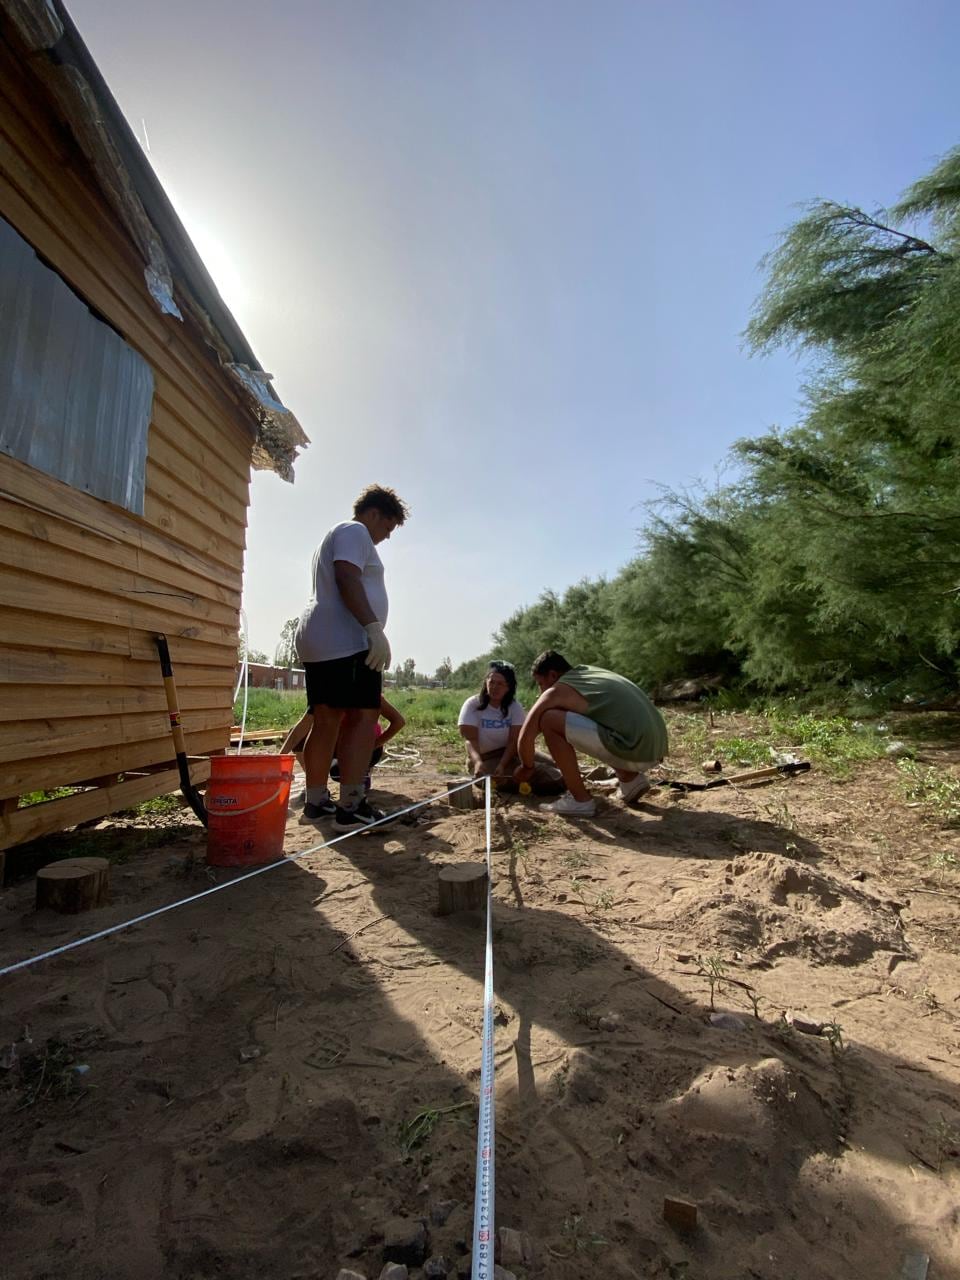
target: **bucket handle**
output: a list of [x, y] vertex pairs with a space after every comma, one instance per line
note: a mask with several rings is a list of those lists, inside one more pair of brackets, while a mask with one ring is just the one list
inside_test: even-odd
[[281, 795], [285, 785], [290, 784], [285, 780], [271, 796], [256, 804], [243, 809], [225, 808], [220, 808], [215, 801], [211, 804], [208, 797], [208, 812], [221, 816], [239, 816], [253, 812], [273, 802]]

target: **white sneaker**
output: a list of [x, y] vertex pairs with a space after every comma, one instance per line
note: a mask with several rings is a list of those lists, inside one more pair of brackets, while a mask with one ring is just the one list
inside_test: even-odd
[[567, 816], [594, 816], [596, 809], [595, 802], [591, 799], [582, 802], [575, 799], [567, 790], [556, 800], [550, 803], [544, 803], [539, 805], [540, 811]]
[[629, 782], [620, 782], [620, 793], [622, 800], [626, 803], [633, 803], [652, 788], [646, 773], [640, 772]]

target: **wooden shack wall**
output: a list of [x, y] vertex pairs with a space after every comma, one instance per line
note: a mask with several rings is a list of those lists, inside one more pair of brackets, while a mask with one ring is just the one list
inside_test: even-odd
[[229, 743], [253, 429], [195, 326], [161, 314], [146, 289], [141, 258], [103, 197], [74, 141], [46, 104], [28, 67], [0, 43], [0, 212], [49, 264], [150, 363], [156, 381], [148, 445], [144, 517], [140, 519], [0, 454], [0, 799], [147, 767], [172, 759], [171, 739], [153, 634], [163, 630], [169, 639], [189, 752], [206, 754]]

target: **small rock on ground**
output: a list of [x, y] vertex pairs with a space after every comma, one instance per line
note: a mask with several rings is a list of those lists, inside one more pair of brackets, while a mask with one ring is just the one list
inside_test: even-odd
[[496, 1253], [497, 1260], [505, 1266], [531, 1266], [533, 1259], [533, 1251], [529, 1235], [508, 1227], [500, 1227], [497, 1232]]
[[444, 1200], [436, 1203], [430, 1208], [430, 1219], [432, 1224], [436, 1226], [443, 1226], [447, 1221], [458, 1204], [458, 1200]]
[[384, 1231], [383, 1257], [385, 1262], [392, 1262], [415, 1266], [420, 1266], [429, 1253], [429, 1237], [425, 1223], [418, 1219], [397, 1219], [390, 1220]]
[[818, 1036], [822, 1034], [824, 1024], [801, 1014], [791, 1011], [787, 1015], [786, 1022], [795, 1030], [804, 1034]]

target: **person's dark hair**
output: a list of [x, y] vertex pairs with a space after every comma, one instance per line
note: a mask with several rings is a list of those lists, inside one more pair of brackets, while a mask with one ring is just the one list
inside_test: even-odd
[[[516, 695], [517, 683], [515, 670], [511, 664], [497, 660], [489, 662], [487, 675], [494, 671], [503, 676], [507, 683], [508, 689], [501, 702], [500, 712], [504, 717]], [[486, 675], [479, 694], [479, 709], [485, 709], [489, 704], [490, 699], [486, 687]]]
[[532, 666], [532, 676], [542, 676], [554, 671], [559, 677], [572, 669], [571, 665], [561, 654], [554, 650], [547, 650], [538, 655]]
[[408, 507], [391, 488], [378, 485], [370, 485], [362, 492], [354, 503], [353, 512], [354, 519], [358, 519], [366, 510], [373, 509], [388, 517], [396, 520], [398, 525], [403, 525], [409, 514]]

